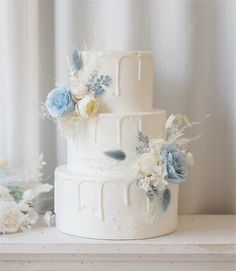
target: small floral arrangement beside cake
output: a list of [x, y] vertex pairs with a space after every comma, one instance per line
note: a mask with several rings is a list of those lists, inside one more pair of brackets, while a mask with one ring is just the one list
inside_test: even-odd
[[8, 162], [8, 160], [4, 158], [0, 158], [0, 233], [6, 234], [7, 233], [12, 233], [16, 232], [20, 230], [25, 231], [30, 230], [33, 225], [35, 225], [38, 220], [39, 216], [35, 208], [35, 200], [40, 194], [45, 192], [49, 192], [53, 187], [52, 185], [46, 183], [42, 183], [42, 176], [41, 171], [45, 163], [43, 159], [42, 155], [40, 155], [39, 159], [30, 165], [19, 168], [11, 167]]

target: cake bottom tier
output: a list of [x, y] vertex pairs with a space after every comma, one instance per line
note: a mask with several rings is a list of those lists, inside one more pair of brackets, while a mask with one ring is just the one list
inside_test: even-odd
[[151, 201], [142, 190], [136, 185], [136, 178], [130, 176], [119, 178], [119, 176], [109, 177], [94, 175], [80, 175], [67, 170], [67, 166], [61, 166], [56, 169], [55, 174], [55, 199], [56, 227], [62, 232], [82, 237], [101, 239], [111, 239], [115, 240], [130, 239], [141, 239], [155, 237], [165, 235], [175, 230], [177, 226], [178, 206], [178, 185], [170, 183], [169, 187], [171, 194], [171, 198], [169, 206], [167, 210], [163, 211], [161, 207], [160, 201], [157, 197]]

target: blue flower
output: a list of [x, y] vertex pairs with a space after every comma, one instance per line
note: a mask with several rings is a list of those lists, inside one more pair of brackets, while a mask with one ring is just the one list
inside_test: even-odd
[[47, 99], [45, 104], [48, 111], [50, 115], [54, 118], [62, 117], [63, 116], [71, 112], [75, 109], [75, 104], [72, 98], [72, 97], [71, 93], [69, 89], [65, 87], [60, 87], [62, 88], [58, 88], [54, 89], [48, 94]]
[[167, 174], [165, 178], [168, 182], [175, 183], [180, 183], [184, 181], [187, 175], [186, 161], [184, 156], [182, 152], [174, 145], [170, 144], [168, 144], [163, 147], [161, 151], [161, 155], [164, 159], [164, 164], [165, 162]]

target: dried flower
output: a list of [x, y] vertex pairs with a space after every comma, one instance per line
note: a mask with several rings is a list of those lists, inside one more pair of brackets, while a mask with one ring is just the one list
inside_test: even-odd
[[21, 212], [20, 207], [16, 202], [12, 201], [1, 201], [0, 204], [0, 232], [5, 233], [10, 233], [17, 232], [25, 218], [24, 214]]

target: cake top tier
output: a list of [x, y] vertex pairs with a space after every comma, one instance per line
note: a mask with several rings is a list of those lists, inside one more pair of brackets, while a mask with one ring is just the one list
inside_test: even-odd
[[100, 74], [105, 74], [110, 76], [112, 80], [110, 86], [99, 99], [99, 112], [104, 113], [109, 112], [111, 113], [148, 111], [152, 109], [153, 103], [152, 99], [153, 97], [153, 56], [151, 52], [141, 51], [95, 51], [82, 51], [81, 54], [85, 65], [97, 66], [96, 67]]
[[70, 70], [69, 79], [69, 85], [62, 86], [58, 86], [48, 94], [45, 105], [48, 113], [52, 118], [57, 119], [60, 123], [69, 124], [66, 126], [71, 126], [78, 119], [88, 119], [99, 113], [120, 113], [143, 112], [151, 111], [153, 106], [153, 57], [151, 52], [135, 51], [79, 51], [74, 48], [71, 60], [68, 60]]

